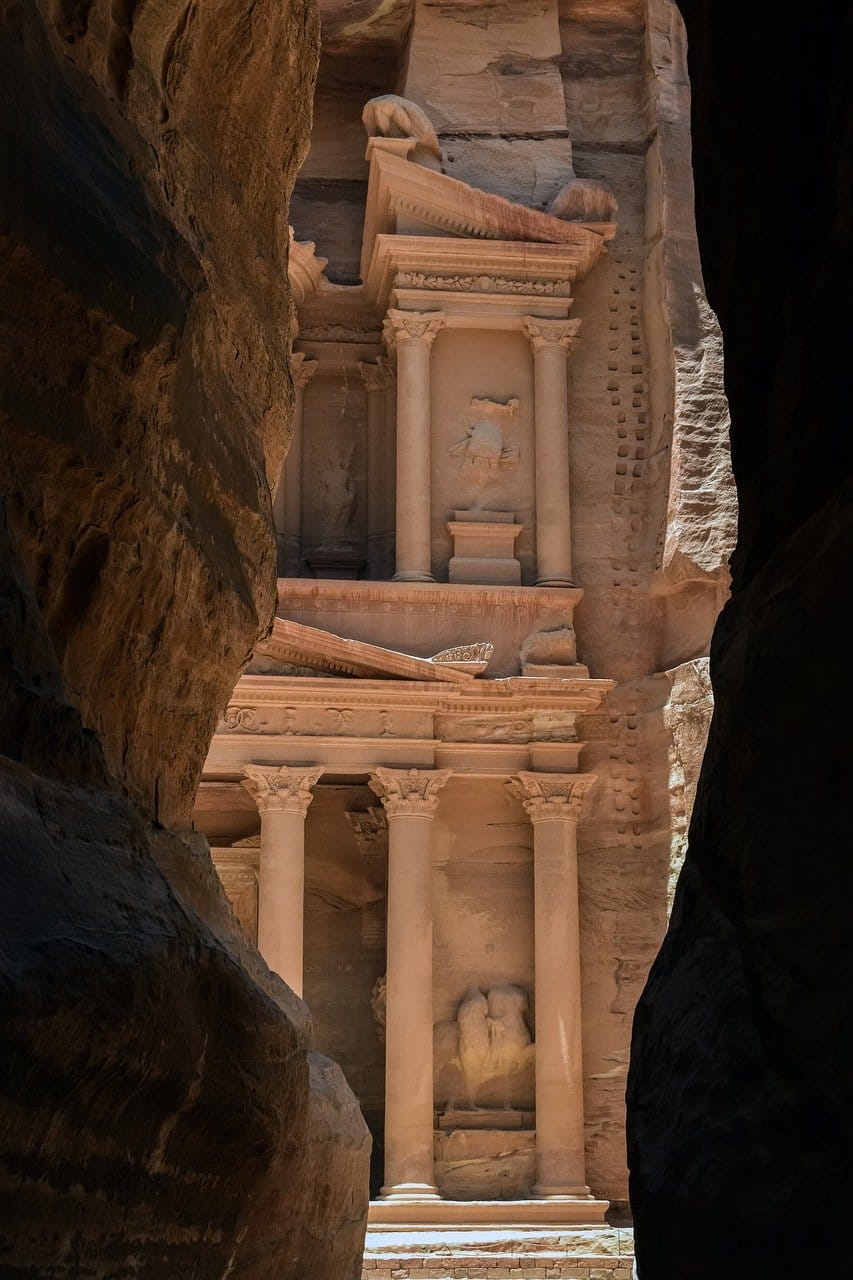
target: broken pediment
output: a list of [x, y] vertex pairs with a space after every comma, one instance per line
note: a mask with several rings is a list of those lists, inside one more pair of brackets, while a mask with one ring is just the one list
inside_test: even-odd
[[322, 675], [361, 677], [367, 679], [404, 679], [453, 683], [465, 683], [484, 670], [492, 649], [491, 645], [479, 643], [443, 651], [432, 658], [420, 658], [364, 642], [337, 636], [327, 631], [276, 617], [270, 636], [256, 647], [255, 653], [260, 657]]

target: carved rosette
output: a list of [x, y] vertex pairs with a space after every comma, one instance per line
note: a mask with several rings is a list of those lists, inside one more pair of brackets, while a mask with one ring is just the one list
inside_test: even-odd
[[313, 795], [313, 789], [323, 772], [323, 767], [302, 767], [245, 765], [242, 783], [255, 800], [260, 813], [279, 811], [299, 813], [304, 819]]
[[571, 820], [577, 822], [580, 818], [585, 796], [597, 780], [595, 774], [552, 774], [528, 772], [520, 772], [506, 784], [508, 792], [522, 803], [532, 822]]
[[295, 389], [303, 389], [316, 371], [318, 362], [314, 359], [307, 358], [304, 352], [292, 352], [291, 357], [291, 374]]
[[523, 331], [530, 342], [534, 353], [540, 350], [557, 347], [568, 353], [574, 342], [581, 324], [581, 320], [556, 320], [527, 316], [522, 323]]
[[383, 327], [383, 336], [387, 346], [391, 347], [411, 341], [423, 342], [430, 346], [445, 322], [444, 312], [424, 312], [404, 311], [392, 308], [388, 312]]
[[358, 362], [358, 368], [367, 392], [378, 392], [386, 389], [394, 382], [394, 374], [393, 367], [388, 359], [383, 357], [375, 362]]
[[388, 817], [411, 816], [434, 818], [438, 803], [439, 793], [451, 776], [451, 770], [424, 770], [414, 769], [402, 770], [379, 767], [374, 772], [369, 784], [374, 793], [380, 797]]

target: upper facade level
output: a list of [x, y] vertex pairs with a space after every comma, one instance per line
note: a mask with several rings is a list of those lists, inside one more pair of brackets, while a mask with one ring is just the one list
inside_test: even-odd
[[605, 187], [567, 175], [548, 212], [529, 208], [440, 172], [441, 143], [420, 107], [395, 95], [381, 95], [363, 108], [368, 174], [360, 260], [360, 284], [330, 283], [312, 244], [292, 241], [290, 271], [296, 303], [294, 329], [296, 408], [293, 440], [276, 498], [281, 576], [563, 587], [573, 586], [569, 457], [570, 413], [566, 364], [581, 323], [571, 317], [573, 284], [593, 271], [614, 231], [615, 202]]

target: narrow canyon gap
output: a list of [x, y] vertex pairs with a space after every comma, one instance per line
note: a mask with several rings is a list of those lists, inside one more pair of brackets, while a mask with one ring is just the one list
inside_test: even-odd
[[628, 1141], [638, 1260], [642, 1279], [849, 1274], [853, 1265], [847, 1220], [851, 1193], [853, 1018], [850, 842], [846, 815], [850, 773], [848, 644], [842, 618], [850, 614], [853, 543], [847, 299], [851, 277], [851, 190], [850, 9], [820, 2], [798, 19], [771, 17], [757, 6], [682, 0], [689, 42], [697, 221], [706, 287], [723, 329], [733, 464], [741, 506], [731, 595], [715, 631], [711, 665], [716, 705], [670, 929], [636, 1013], [628, 1094]]

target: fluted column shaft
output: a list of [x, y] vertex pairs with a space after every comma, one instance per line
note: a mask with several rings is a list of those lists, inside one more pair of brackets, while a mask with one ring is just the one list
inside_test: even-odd
[[300, 768], [248, 765], [244, 767], [243, 785], [254, 796], [260, 813], [261, 827], [258, 884], [258, 949], [266, 962], [301, 998], [303, 991], [305, 819], [314, 786], [323, 772], [322, 768]]
[[580, 947], [578, 901], [577, 824], [584, 795], [595, 780], [593, 775], [568, 775], [520, 773], [509, 788], [523, 803], [534, 828], [536, 1160], [536, 1195], [541, 1198], [590, 1196], [585, 1173]]
[[566, 359], [581, 321], [558, 321], [527, 317], [522, 325], [533, 349], [534, 372], [535, 454], [537, 586], [573, 586], [571, 540], [568, 398]]
[[381, 359], [375, 363], [359, 362], [359, 369], [365, 385], [367, 400], [367, 559], [368, 577], [375, 580], [385, 577], [388, 569], [387, 558], [387, 543], [388, 537], [387, 518], [388, 502], [387, 497], [388, 441], [387, 389], [392, 379], [389, 360]]
[[386, 341], [395, 343], [397, 349], [396, 551], [395, 581], [432, 581], [431, 562], [431, 461], [430, 353], [433, 341], [444, 321], [444, 314], [407, 312], [391, 309], [385, 325]]
[[291, 355], [291, 369], [294, 386], [294, 404], [291, 440], [284, 464], [282, 476], [274, 497], [273, 510], [278, 546], [278, 572], [280, 576], [299, 576], [301, 572], [302, 532], [302, 435], [305, 386], [317, 369], [317, 361], [306, 359], [304, 353], [296, 352]]
[[435, 1197], [433, 1147], [433, 883], [432, 831], [439, 793], [450, 775], [448, 771], [378, 769], [369, 783], [385, 806], [389, 831], [387, 922], [386, 1079], [385, 1126], [385, 1181], [382, 1198], [410, 1200]]

